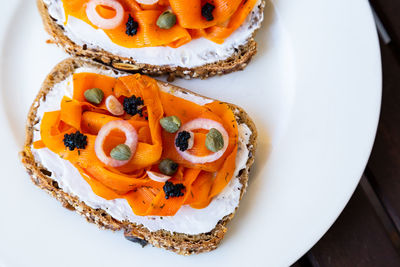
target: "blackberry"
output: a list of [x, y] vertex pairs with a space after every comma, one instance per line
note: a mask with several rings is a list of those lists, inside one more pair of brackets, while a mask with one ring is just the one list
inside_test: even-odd
[[126, 24], [126, 34], [129, 36], [133, 36], [137, 34], [137, 31], [139, 26], [138, 21], [137, 23], [129, 13], [129, 15], [128, 20]]
[[212, 13], [215, 8], [215, 6], [209, 3], [206, 3], [202, 8], [201, 13], [204, 18], [208, 21], [212, 21], [214, 18]]
[[63, 140], [65, 147], [72, 151], [76, 148], [79, 149], [85, 149], [87, 145], [87, 136], [77, 131], [77, 132], [70, 134], [65, 134]]
[[186, 151], [188, 148], [188, 140], [189, 140], [191, 136], [189, 132], [185, 131], [181, 131], [183, 132], [179, 132], [177, 138], [175, 140], [175, 144], [179, 149], [181, 151]]
[[144, 104], [144, 103], [141, 97], [137, 97], [133, 95], [130, 97], [128, 97], [124, 99], [123, 104], [124, 111], [128, 114], [133, 116], [137, 114], [139, 114], [142, 118], [143, 116], [143, 112], [141, 108]]
[[171, 197], [179, 197], [184, 195], [185, 194], [181, 191], [185, 189], [185, 187], [182, 183], [176, 184], [172, 184], [174, 183], [168, 181], [164, 183], [163, 189], [165, 193], [165, 198], [168, 199]]

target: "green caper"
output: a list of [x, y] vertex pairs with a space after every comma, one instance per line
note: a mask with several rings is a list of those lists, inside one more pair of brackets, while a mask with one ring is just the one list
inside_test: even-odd
[[160, 120], [160, 124], [164, 130], [170, 133], [174, 133], [180, 129], [181, 123], [180, 119], [176, 116], [168, 116], [170, 117], [165, 117], [161, 119]]
[[207, 132], [205, 144], [208, 150], [213, 151], [211, 152], [216, 152], [220, 150], [224, 147], [224, 142], [222, 134], [216, 129], [212, 127], [208, 133]]
[[131, 157], [131, 153], [132, 153], [130, 149], [127, 145], [123, 144], [120, 144], [111, 150], [110, 154], [111, 158], [121, 161], [127, 160]]
[[171, 176], [171, 175], [175, 174], [178, 168], [178, 164], [173, 161], [169, 159], [163, 159], [159, 164], [159, 169], [163, 174]]
[[102, 101], [104, 96], [104, 92], [101, 89], [97, 88], [91, 88], [93, 89], [89, 89], [84, 92], [85, 99], [89, 102], [95, 104], [100, 104]]
[[170, 11], [168, 10], [167, 10], [160, 15], [156, 23], [159, 28], [164, 29], [169, 29], [173, 27], [176, 23], [176, 15]]

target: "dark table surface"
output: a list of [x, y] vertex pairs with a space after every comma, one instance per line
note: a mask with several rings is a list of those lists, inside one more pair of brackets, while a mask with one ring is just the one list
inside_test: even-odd
[[376, 20], [379, 27], [383, 74], [383, 90], [381, 114], [375, 143], [368, 163], [359, 185], [345, 209], [331, 228], [320, 241], [297, 262], [293, 266], [298, 267], [321, 266], [383, 266], [387, 267], [394, 266], [400, 266], [400, 0], [369, 0], [376, 15]]

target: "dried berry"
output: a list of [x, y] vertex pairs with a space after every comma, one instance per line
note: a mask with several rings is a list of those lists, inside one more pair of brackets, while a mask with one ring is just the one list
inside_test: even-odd
[[76, 148], [79, 149], [85, 149], [87, 144], [87, 136], [77, 131], [77, 132], [70, 134], [65, 134], [63, 140], [65, 147], [72, 151]]
[[185, 194], [181, 191], [184, 190], [185, 188], [185, 186], [184, 185], [180, 183], [178, 184], [174, 184], [171, 182], [168, 181], [164, 183], [163, 189], [165, 193], [165, 198], [168, 199], [171, 197], [179, 197], [184, 195]]
[[208, 21], [212, 21], [214, 18], [212, 13], [215, 8], [215, 6], [209, 3], [206, 3], [202, 8], [201, 13], [204, 18]]
[[171, 176], [171, 175], [175, 174], [178, 169], [179, 165], [175, 162], [169, 159], [163, 159], [159, 164], [159, 169], [163, 174]]
[[176, 116], [168, 116], [170, 117], [165, 117], [161, 119], [160, 120], [160, 124], [164, 130], [170, 133], [174, 133], [178, 131], [181, 125], [181, 123], [180, 119]]
[[223, 148], [224, 146], [224, 142], [222, 134], [216, 129], [215, 128], [211, 128], [209, 132], [207, 133], [205, 143], [207, 149], [213, 152], [217, 152]]
[[123, 107], [126, 113], [133, 116], [137, 114], [139, 114], [142, 118], [143, 116], [142, 109], [141, 109], [144, 104], [144, 103], [141, 97], [137, 97], [133, 95], [132, 96], [128, 98], [128, 97], [124, 99], [123, 103]]
[[131, 158], [132, 153], [129, 147], [125, 144], [119, 144], [111, 150], [110, 154], [111, 158], [121, 161], [123, 161], [127, 160]]
[[91, 88], [93, 89], [89, 89], [84, 92], [84, 96], [87, 101], [93, 104], [97, 104], [97, 105], [101, 103], [104, 97], [104, 93], [101, 89], [97, 88]]
[[137, 34], [137, 31], [139, 26], [138, 21], [137, 23], [129, 13], [129, 15], [128, 20], [126, 24], [126, 34], [129, 36], [133, 36]]
[[181, 151], [186, 151], [188, 149], [189, 145], [189, 140], [191, 137], [190, 133], [186, 131], [181, 131], [183, 132], [179, 132], [177, 138], [175, 140], [175, 144], [180, 150]]
[[170, 11], [168, 10], [167, 10], [160, 15], [156, 23], [159, 28], [164, 29], [169, 29], [173, 27], [176, 23], [176, 15]]

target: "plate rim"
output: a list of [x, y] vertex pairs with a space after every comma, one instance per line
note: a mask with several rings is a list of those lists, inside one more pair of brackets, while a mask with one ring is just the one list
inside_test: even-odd
[[[300, 249], [300, 247], [296, 254], [286, 260], [286, 263], [293, 263], [302, 255], [312, 247], [329, 229], [337, 219], [347, 204], [355, 190], [363, 172], [361, 172], [358, 178], [354, 178], [353, 183], [353, 188], [347, 192], [347, 197], [343, 198], [337, 210], [331, 214], [330, 223], [327, 224], [312, 238]], [[364, 169], [372, 149], [377, 129], [380, 113], [382, 81], [382, 69], [379, 63], [377, 77], [380, 88], [376, 88], [375, 90], [379, 91], [377, 98], [376, 106], [374, 106], [376, 116], [371, 123], [373, 129], [369, 134], [370, 141], [367, 149], [368, 153], [363, 156], [364, 165], [359, 167]], [[378, 58], [378, 62], [381, 62], [378, 37], [377, 33], [374, 27], [373, 17], [371, 12], [366, 12], [364, 18], [366, 25], [369, 29], [370, 39], [374, 44], [377, 49], [375, 49], [375, 54], [370, 57]], [[0, 23], [7, 26], [0, 26], [0, 43], [3, 47], [4, 38], [3, 37], [5, 32], [4, 29], [8, 29], [8, 24]], [[13, 13], [12, 9], [19, 4], [19, 1], [15, 1], [6, 7], [11, 11], [6, 13], [11, 17]], [[355, 1], [355, 2], [359, 3], [365, 11], [368, 2], [363, 0]], [[272, 2], [279, 7], [279, 5], [285, 5], [280, 1], [276, 0]], [[0, 71], [3, 72], [2, 70], [3, 64], [0, 64]], [[4, 16], [4, 21], [7, 21], [7, 16]], [[2, 114], [0, 118], [4, 116], [4, 112], [0, 112]]]

